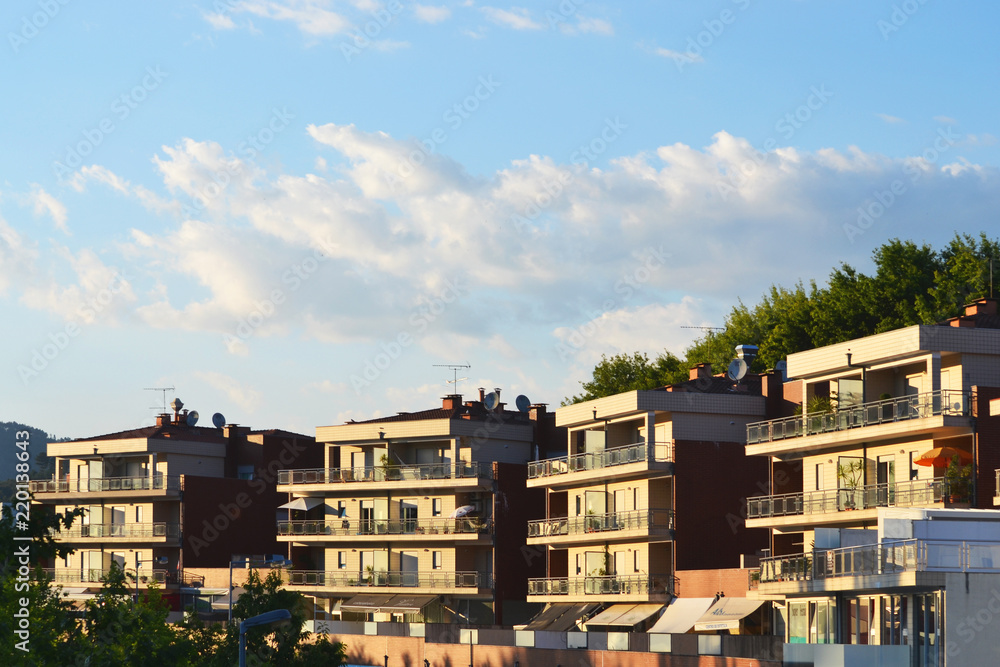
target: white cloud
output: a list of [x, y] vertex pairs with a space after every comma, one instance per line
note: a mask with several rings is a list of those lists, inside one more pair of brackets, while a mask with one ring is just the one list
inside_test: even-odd
[[413, 9], [418, 20], [428, 23], [434, 24], [442, 22], [451, 17], [451, 10], [445, 6], [437, 6], [414, 4]]
[[261, 404], [261, 392], [249, 386], [243, 384], [233, 377], [215, 371], [197, 371], [195, 376], [223, 394], [232, 402], [247, 412], [254, 412]]
[[378, 51], [385, 52], [391, 52], [410, 47], [410, 43], [405, 41], [383, 40], [376, 40], [371, 43], [372, 48]]
[[67, 223], [67, 209], [63, 204], [37, 184], [32, 183], [29, 198], [33, 206], [35, 216], [47, 215], [52, 219], [56, 227], [66, 235], [71, 235]]
[[[243, 0], [228, 7], [228, 11], [235, 15], [247, 14], [275, 21], [292, 22], [302, 33], [315, 37], [326, 37], [344, 33], [352, 27], [351, 21], [342, 14], [330, 9], [332, 3], [327, 0]], [[216, 30], [227, 30], [236, 27], [232, 15], [221, 13], [204, 13], [203, 18]], [[372, 5], [367, 3], [358, 8], [364, 10]], [[248, 22], [248, 28], [253, 28], [252, 24]]]
[[530, 10], [523, 8], [513, 7], [509, 10], [505, 10], [493, 7], [483, 7], [482, 10], [486, 17], [495, 24], [507, 27], [516, 30], [540, 30], [544, 26], [531, 18]]
[[610, 36], [614, 34], [614, 29], [610, 22], [602, 19], [580, 16], [578, 15], [576, 24], [561, 22], [560, 29], [563, 33], [572, 35], [579, 34], [597, 34]]
[[891, 124], [897, 124], [906, 122], [905, 120], [899, 117], [893, 116], [888, 114], [880, 113], [875, 114], [884, 121]]
[[222, 13], [204, 12], [202, 15], [204, 20], [214, 29], [219, 30], [230, 30], [235, 29], [236, 25], [231, 16]]
[[951, 125], [957, 125], [958, 121], [952, 117], [940, 115], [932, 118], [937, 122], [942, 124]]
[[640, 47], [649, 52], [660, 57], [667, 58], [683, 64], [691, 64], [705, 62], [700, 54], [689, 52], [684, 52], [676, 51], [662, 47], [650, 47], [640, 44]]

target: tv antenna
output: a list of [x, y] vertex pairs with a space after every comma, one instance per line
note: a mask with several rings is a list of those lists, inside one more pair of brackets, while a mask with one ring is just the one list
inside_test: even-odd
[[460, 369], [468, 369], [472, 367], [468, 364], [435, 364], [434, 367], [444, 367], [450, 369], [453, 373], [453, 380], [446, 381], [446, 384], [454, 384], [457, 392], [457, 383], [468, 379], [467, 377], [459, 378], [457, 376]]
[[171, 386], [169, 387], [162, 387], [144, 388], [144, 390], [153, 391], [159, 391], [163, 393], [162, 402], [162, 406], [152, 406], [148, 409], [160, 410], [160, 414], [167, 413], [167, 403], [166, 399], [167, 391], [175, 391], [175, 387]]
[[696, 329], [700, 329], [706, 331], [724, 331], [725, 327], [696, 326], [680, 325], [680, 328]]

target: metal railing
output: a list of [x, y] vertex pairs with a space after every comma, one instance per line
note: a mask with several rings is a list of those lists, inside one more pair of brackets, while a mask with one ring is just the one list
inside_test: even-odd
[[413, 481], [480, 478], [492, 479], [492, 466], [489, 462], [461, 463], [454, 464], [391, 465], [370, 467], [284, 470], [278, 472], [278, 485], [330, 483]]
[[666, 575], [643, 575], [621, 575], [553, 578], [534, 578], [528, 580], [528, 595], [644, 595], [673, 593], [673, 577]]
[[649, 458], [648, 446], [645, 441], [590, 453], [577, 454], [528, 463], [528, 478], [532, 479], [583, 471], [596, 470], [645, 461], [668, 462], [673, 461], [673, 442], [655, 443], [652, 447], [652, 459]]
[[61, 538], [152, 538], [156, 537], [173, 538], [180, 537], [180, 525], [176, 523], [157, 522], [145, 524], [124, 524], [108, 523], [81, 525], [76, 525], [59, 533]]
[[[109, 570], [97, 569], [45, 568], [43, 572], [53, 583], [100, 583], [107, 574]], [[152, 581], [162, 584], [168, 581], [168, 571], [159, 569], [147, 570], [140, 568], [138, 572], [140, 582], [144, 583]], [[128, 579], [134, 581], [135, 573], [135, 568], [126, 568], [124, 571]]]
[[311, 535], [324, 536], [389, 535], [436, 535], [489, 533], [492, 527], [492, 522], [476, 518], [434, 518], [426, 519], [386, 521], [378, 520], [356, 520], [340, 519], [285, 521], [278, 522], [277, 527], [279, 536], [307, 536]]
[[616, 531], [659, 528], [669, 530], [674, 530], [674, 510], [650, 509], [602, 514], [529, 521], [528, 526], [528, 537], [538, 537], [612, 532]]
[[877, 544], [826, 550], [815, 550], [811, 553], [766, 558], [761, 561], [759, 579], [761, 583], [813, 580], [852, 576], [895, 574], [906, 572], [967, 572], [1000, 573], [1000, 542], [933, 541], [912, 539]]
[[825, 413], [815, 413], [773, 420], [750, 423], [747, 427], [747, 444], [756, 444], [812, 435], [842, 431], [861, 427], [945, 415], [969, 416], [971, 412], [971, 401], [968, 393], [958, 390], [942, 390], [932, 392], [865, 403]]
[[871, 485], [849, 489], [834, 489], [768, 496], [752, 497], [747, 499], [747, 518], [758, 518], [820, 514], [878, 507], [900, 507], [927, 506], [943, 502], [949, 497], [948, 483], [943, 479], [933, 479]]
[[180, 490], [180, 476], [167, 476], [160, 473], [153, 476], [122, 477], [83, 478], [63, 480], [33, 480], [29, 482], [29, 490], [33, 493], [86, 493], [115, 491]]
[[403, 587], [449, 589], [470, 588], [490, 588], [492, 584], [492, 577], [478, 572], [447, 572], [443, 571], [419, 572], [381, 571], [360, 573], [343, 570], [331, 571], [287, 570], [289, 585], [319, 586], [331, 588], [368, 587]]

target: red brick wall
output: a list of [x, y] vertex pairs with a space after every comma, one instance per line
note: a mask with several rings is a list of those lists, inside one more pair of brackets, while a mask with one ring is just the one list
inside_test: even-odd
[[769, 531], [765, 529], [746, 529], [745, 522], [747, 497], [761, 494], [759, 484], [768, 482], [768, 457], [746, 457], [743, 443], [731, 442], [708, 442], [677, 440], [675, 444], [675, 499], [676, 523], [675, 536], [676, 570], [714, 569], [739, 567], [741, 554], [754, 554], [768, 546]]
[[676, 594], [681, 597], [714, 597], [717, 592], [723, 592], [726, 597], [746, 597], [748, 589], [748, 580], [750, 569], [734, 568], [730, 569], [698, 570], [680, 570], [675, 573], [677, 580], [677, 589]]

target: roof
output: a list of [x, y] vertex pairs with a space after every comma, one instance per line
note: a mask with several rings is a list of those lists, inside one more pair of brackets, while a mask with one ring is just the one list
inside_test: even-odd
[[757, 374], [747, 374], [738, 384], [724, 375], [717, 375], [685, 381], [657, 389], [670, 392], [691, 392], [715, 394], [730, 394], [734, 393], [754, 395], [762, 395], [762, 383], [761, 376]]
[[130, 439], [173, 439], [194, 440], [214, 442], [219, 442], [224, 440], [221, 430], [214, 428], [171, 424], [160, 426], [150, 426], [107, 434], [75, 439], [67, 442], [89, 442]]
[[252, 430], [247, 435], [260, 435], [273, 436], [292, 437], [312, 439], [314, 437], [303, 434], [289, 431], [282, 429], [275, 428], [275, 429]]
[[368, 424], [445, 419], [456, 419], [485, 420], [490, 414], [501, 415], [505, 418], [521, 419], [527, 416], [517, 411], [504, 410], [491, 413], [476, 401], [472, 403], [453, 408], [439, 408], [414, 412], [404, 412], [396, 415], [368, 420], [347, 422], [353, 424]]

